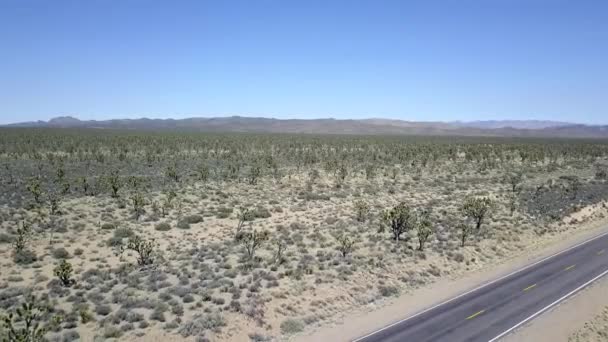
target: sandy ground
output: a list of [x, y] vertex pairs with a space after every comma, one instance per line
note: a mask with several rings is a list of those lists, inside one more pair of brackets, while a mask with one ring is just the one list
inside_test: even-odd
[[[495, 196], [497, 186], [492, 177], [485, 181], [474, 175], [464, 177], [447, 191], [445, 184], [431, 178], [414, 181], [408, 176], [399, 181], [395, 197], [379, 191], [386, 187], [354, 176], [347, 189], [334, 189], [329, 181], [318, 180], [310, 194], [332, 194], [331, 199], [306, 199], [301, 196], [307, 186], [294, 175], [284, 183], [261, 182], [245, 189], [239, 184], [197, 184], [180, 189], [178, 198], [165, 218], [157, 218], [151, 203], [162, 203], [166, 195], [150, 192], [145, 216], [135, 220], [128, 202], [121, 206], [118, 200], [104, 197], [75, 198], [62, 202], [60, 218], [68, 227], [52, 239], [42, 230], [30, 244], [40, 259], [29, 267], [16, 266], [10, 257], [12, 251], [8, 244], [0, 246], [0, 288], [35, 285], [35, 292], [47, 292], [56, 262], [53, 252], [63, 247], [71, 254], [77, 283], [70, 291], [87, 291], [86, 310], [96, 314], [96, 321], [80, 324], [75, 329], [83, 341], [112, 337], [132, 341], [191, 341], [206, 338], [212, 341], [249, 341], [255, 337], [290, 339], [288, 335], [304, 329], [302, 335], [291, 338], [303, 341], [338, 341], [352, 339], [430, 306], [596, 234], [607, 211], [605, 205], [582, 210], [559, 224], [542, 226], [520, 214], [511, 215], [501, 201], [485, 226], [489, 236], [469, 241], [464, 248], [459, 247], [448, 220], [458, 220], [460, 200], [471, 193], [468, 184], [475, 182], [479, 191]], [[405, 199], [415, 206], [434, 206], [438, 230], [423, 253], [404, 243], [396, 245], [385, 233], [378, 233], [378, 212]], [[259, 264], [254, 270], [245, 270], [243, 245], [233, 243], [238, 209], [242, 205], [252, 208], [262, 207], [273, 214], [247, 223], [247, 230], [270, 230], [274, 238], [289, 241], [284, 263], [277, 265], [274, 260], [275, 245], [268, 241], [256, 254]], [[129, 232], [154, 239], [158, 246], [158, 272], [140, 272], [135, 264], [135, 252], [119, 253], [108, 244], [117, 232]], [[346, 258], [337, 252], [336, 234], [346, 234], [357, 238], [357, 248]], [[6, 212], [12, 223], [26, 218], [48, 220], [43, 208], [39, 212], [20, 209]], [[365, 200], [375, 212], [364, 222], [355, 222], [353, 204], [355, 200]], [[189, 331], [210, 321], [208, 316], [196, 317], [202, 312], [221, 315], [225, 326], [215, 330]], [[135, 328], [117, 315], [124, 305], [127, 310], [145, 317]], [[179, 219], [189, 214], [203, 215], [205, 220], [191, 224], [189, 229], [178, 228]], [[56, 297], [57, 305], [68, 313], [76, 309], [64, 295]], [[306, 326], [298, 329], [283, 329], [282, 325], [290, 320]], [[220, 208], [235, 208], [226, 217], [219, 217]], [[152, 319], [154, 311], [162, 312], [167, 319]], [[160, 222], [169, 223], [171, 230], [156, 229]], [[91, 272], [98, 270], [111, 275], [106, 279]], [[233, 300], [245, 308], [237, 310], [230, 308]], [[99, 312], [104, 305], [111, 310], [111, 314]], [[397, 290], [384, 295], [380, 288]], [[114, 223], [114, 228], [103, 228], [105, 223]], [[125, 192], [122, 201], [128, 201], [130, 194]]]
[[[296, 337], [294, 341], [348, 341], [410, 316], [431, 306], [458, 295], [487, 282], [512, 272], [526, 265], [556, 253], [568, 247], [584, 241], [605, 231], [608, 219], [601, 219], [583, 225], [575, 230], [567, 230], [550, 238], [539, 239], [538, 244], [532, 248], [527, 248], [520, 255], [504, 260], [497, 265], [492, 265], [465, 275], [456, 279], [439, 280], [433, 284], [409, 293], [382, 305], [371, 305], [356, 312], [348, 313], [335, 320], [332, 326], [321, 328]], [[529, 332], [518, 331], [516, 336], [510, 337], [511, 341], [567, 341], [570, 334], [584, 323], [598, 313], [608, 301], [608, 281], [603, 281], [602, 285], [589, 290], [588, 294], [577, 299], [572, 299], [573, 311], [569, 310], [554, 317], [552, 312], [543, 315]], [[551, 336], [557, 336], [562, 339], [549, 339], [543, 338], [551, 329]], [[560, 324], [571, 319], [568, 324], [564, 324], [558, 329], [554, 329], [554, 321]], [[577, 312], [577, 320], [572, 320], [572, 312]], [[584, 213], [591, 214], [596, 209], [588, 209]], [[603, 301], [594, 301], [600, 295]], [[577, 219], [582, 219], [581, 215], [577, 213]], [[570, 223], [571, 217], [564, 220]]]

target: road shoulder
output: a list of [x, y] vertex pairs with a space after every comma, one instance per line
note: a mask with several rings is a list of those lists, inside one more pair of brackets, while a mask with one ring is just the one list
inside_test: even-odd
[[[556, 342], [579, 341], [591, 342], [594, 341], [605, 341], [605, 339], [593, 339], [592, 328], [589, 324], [597, 325], [606, 324], [606, 321], [599, 317], [608, 304], [608, 278], [602, 278], [588, 287], [537, 318], [506, 336], [503, 341], [508, 342], [531, 341], [549, 341]], [[578, 340], [575, 336], [579, 336]]]

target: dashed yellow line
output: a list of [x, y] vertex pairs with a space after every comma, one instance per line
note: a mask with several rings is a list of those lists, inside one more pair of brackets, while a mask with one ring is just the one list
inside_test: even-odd
[[467, 320], [469, 320], [476, 317], [477, 316], [483, 313], [484, 312], [486, 311], [484, 310], [480, 310], [482, 311], [479, 311], [473, 314], [468, 317], [467, 316]]
[[567, 271], [575, 267], [576, 265], [577, 264], [572, 264], [574, 265], [571, 265], [565, 268], [564, 270]]
[[604, 253], [605, 251], [605, 249], [603, 249], [599, 251], [598, 250], [597, 255], [600, 255]]
[[523, 290], [524, 292], [529, 290], [537, 286], [537, 284], [532, 284], [534, 285], [531, 285], [527, 287], [524, 289]]

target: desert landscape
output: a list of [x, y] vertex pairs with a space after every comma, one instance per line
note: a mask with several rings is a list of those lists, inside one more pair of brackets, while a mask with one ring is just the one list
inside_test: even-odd
[[363, 312], [446, 279], [456, 279], [562, 239], [575, 231], [606, 222], [608, 191], [608, 144], [605, 140], [550, 138], [374, 136], [226, 133], [148, 132], [77, 128], [1, 128], [0, 137], [1, 188], [0, 197], [0, 251], [2, 271], [0, 277], [0, 310], [3, 320], [0, 336], [11, 341], [94, 341], [111, 340], [150, 341], [283, 341], [306, 336], [352, 313]]

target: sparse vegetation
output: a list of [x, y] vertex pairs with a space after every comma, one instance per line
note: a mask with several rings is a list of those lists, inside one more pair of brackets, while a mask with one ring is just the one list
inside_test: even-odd
[[53, 304], [49, 312], [39, 315], [41, 327], [49, 323], [52, 316], [60, 313], [66, 320], [59, 326], [41, 333], [48, 340], [74, 340], [87, 338], [150, 339], [160, 330], [172, 340], [232, 340], [242, 319], [254, 321], [244, 333], [255, 338], [282, 339], [279, 335], [297, 334], [310, 325], [322, 324], [338, 310], [346, 312], [379, 300], [415, 290], [447, 275], [461, 274], [524, 252], [536, 239], [558, 239], [564, 231], [606, 215], [608, 144], [603, 141], [534, 139], [319, 136], [295, 135], [150, 133], [89, 130], [1, 129], [0, 141], [0, 254], [6, 258], [0, 273], [0, 315], [15, 311], [30, 292]]

